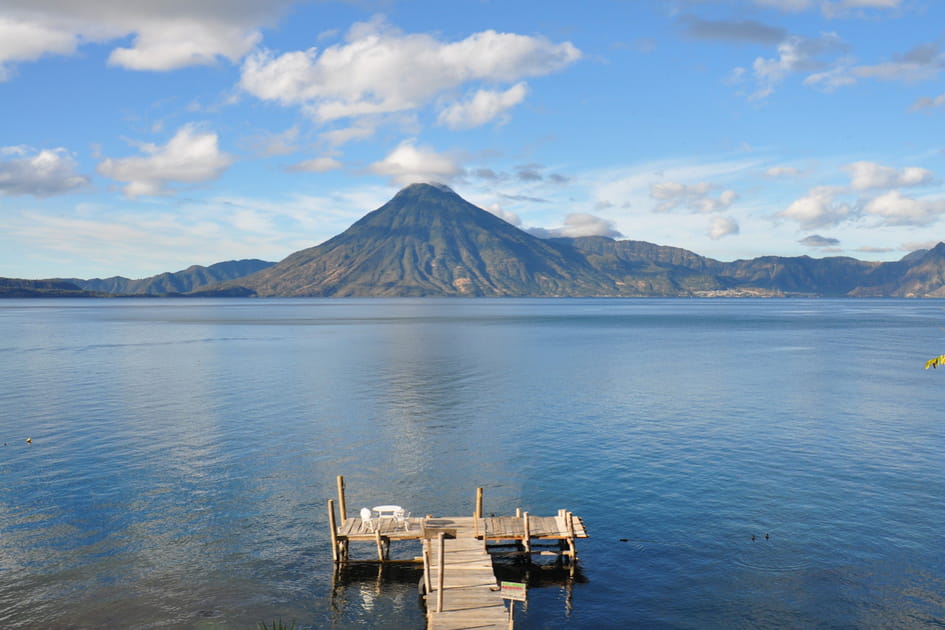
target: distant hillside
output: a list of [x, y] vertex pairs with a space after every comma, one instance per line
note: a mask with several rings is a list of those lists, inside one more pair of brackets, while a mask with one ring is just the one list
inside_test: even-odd
[[161, 295], [190, 293], [203, 287], [243, 277], [271, 266], [275, 263], [254, 259], [247, 259], [217, 263], [207, 267], [194, 265], [184, 270], [172, 273], [168, 272], [142, 279], [130, 279], [119, 276], [102, 279], [91, 279], [87, 280], [70, 278], [65, 280], [84, 290], [117, 295]]
[[0, 278], [0, 298], [45, 297], [95, 297], [95, 294], [84, 290], [70, 282], [58, 280], [33, 280], [6, 278]]
[[897, 262], [867, 262], [845, 257], [822, 258], [769, 256], [725, 263], [683, 249], [643, 242], [596, 237], [539, 239], [467, 202], [446, 186], [416, 183], [401, 190], [393, 199], [323, 244], [296, 252], [272, 267], [240, 279], [202, 288], [200, 295], [316, 296], [871, 296], [945, 297], [945, 245], [912, 253]]

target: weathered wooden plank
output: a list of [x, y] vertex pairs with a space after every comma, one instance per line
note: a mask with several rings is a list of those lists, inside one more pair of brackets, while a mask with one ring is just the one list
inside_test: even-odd
[[[443, 552], [442, 611], [436, 612], [437, 593], [428, 593], [426, 597], [428, 612], [428, 630], [455, 630], [476, 628], [495, 630], [508, 628], [507, 612], [497, 588], [491, 558], [476, 538], [476, 520], [469, 518], [448, 519], [450, 527], [455, 529], [455, 538], [444, 541]], [[427, 569], [431, 575], [427, 583], [437, 584], [440, 579], [438, 546], [425, 539], [424, 544], [426, 552], [432, 555]]]

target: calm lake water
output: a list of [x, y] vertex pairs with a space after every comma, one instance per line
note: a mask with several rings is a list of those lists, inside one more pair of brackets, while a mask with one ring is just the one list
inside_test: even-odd
[[[528, 606], [517, 610], [517, 628], [945, 628], [945, 372], [922, 369], [925, 360], [945, 351], [945, 302], [893, 300], [115, 300], [2, 300], [0, 311], [0, 628], [249, 628], [278, 617], [304, 628], [424, 628], [416, 570], [363, 567], [333, 575], [325, 509], [339, 473], [347, 478], [349, 509], [395, 502], [418, 514], [472, 514], [476, 487], [485, 486], [485, 512], [551, 514], [564, 507], [584, 517], [592, 538], [578, 542], [582, 573], [575, 582], [533, 571]], [[352, 545], [353, 554], [371, 558], [373, 547]]]

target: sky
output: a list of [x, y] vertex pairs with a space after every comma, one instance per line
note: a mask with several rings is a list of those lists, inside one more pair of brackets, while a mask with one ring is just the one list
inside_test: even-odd
[[469, 201], [540, 237], [600, 235], [677, 246], [723, 261], [768, 255], [851, 256], [866, 260], [895, 260], [945, 239], [945, 2], [930, 0], [454, 0], [447, 3], [418, 0], [136, 0], [4, 0], [0, 5], [0, 276], [25, 278], [126, 276], [136, 278], [244, 257], [275, 261], [331, 238], [412, 182], [444, 182]]

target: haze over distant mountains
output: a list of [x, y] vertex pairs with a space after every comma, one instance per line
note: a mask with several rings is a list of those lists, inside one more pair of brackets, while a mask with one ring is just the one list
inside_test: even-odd
[[225, 296], [485, 296], [580, 297], [629, 296], [846, 296], [945, 297], [945, 244], [915, 252], [896, 262], [869, 262], [847, 257], [822, 258], [770, 256], [724, 263], [683, 249], [638, 241], [593, 237], [540, 239], [473, 205], [442, 184], [413, 184], [330, 240], [295, 253], [276, 264], [258, 260], [232, 261], [139, 280], [123, 278], [41, 281], [0, 279], [0, 295], [57, 294], [102, 295], [127, 294]]

